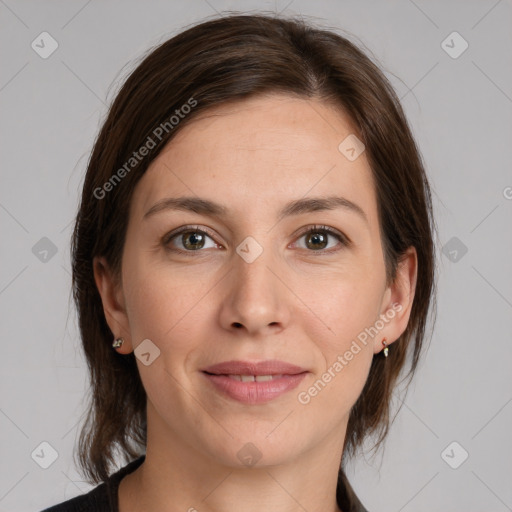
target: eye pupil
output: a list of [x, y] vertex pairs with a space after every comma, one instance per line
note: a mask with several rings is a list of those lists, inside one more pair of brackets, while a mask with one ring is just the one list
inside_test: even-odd
[[[201, 234], [193, 231], [189, 231], [182, 234], [182, 238], [184, 247], [191, 249], [195, 249], [196, 250], [202, 248], [204, 245], [204, 236]], [[199, 243], [199, 247], [195, 246]], [[187, 241], [190, 240], [190, 242]]]
[[[316, 250], [325, 248], [325, 247], [327, 243], [327, 235], [323, 233], [318, 232], [314, 232], [306, 237], [307, 239], [308, 240], [306, 243], [309, 248], [312, 248]], [[309, 240], [312, 241], [312, 245], [308, 242]]]

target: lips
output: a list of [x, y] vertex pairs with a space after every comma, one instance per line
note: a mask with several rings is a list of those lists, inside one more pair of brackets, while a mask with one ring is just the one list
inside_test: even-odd
[[298, 366], [278, 360], [269, 360], [260, 362], [229, 361], [205, 368], [202, 372], [216, 391], [239, 402], [252, 405], [266, 403], [297, 387], [307, 374], [308, 371]]
[[295, 375], [308, 371], [296, 365], [277, 360], [270, 360], [258, 362], [252, 362], [232, 360], [220, 363], [203, 369], [204, 372], [215, 375], [266, 376], [289, 375]]

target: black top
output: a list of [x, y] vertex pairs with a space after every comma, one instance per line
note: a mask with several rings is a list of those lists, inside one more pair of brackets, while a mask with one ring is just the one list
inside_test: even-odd
[[[41, 512], [119, 512], [118, 505], [118, 492], [119, 484], [123, 477], [137, 469], [145, 461], [145, 455], [143, 455], [122, 468], [112, 475], [104, 482], [100, 484], [89, 492], [66, 501], [46, 509]], [[343, 472], [340, 472], [338, 480], [337, 495], [337, 503], [343, 512], [368, 512], [361, 504], [351, 487]]]
[[105, 481], [87, 493], [73, 498], [44, 510], [41, 512], [119, 512], [118, 505], [118, 490], [119, 484], [123, 477], [137, 469], [145, 461], [145, 454], [122, 468], [112, 475]]

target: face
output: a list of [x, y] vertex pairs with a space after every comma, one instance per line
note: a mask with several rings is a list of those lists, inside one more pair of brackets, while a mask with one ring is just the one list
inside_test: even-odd
[[[337, 147], [355, 131], [347, 117], [323, 102], [276, 95], [237, 102], [212, 109], [183, 128], [147, 170], [133, 193], [122, 263], [122, 283], [115, 288], [105, 261], [95, 260], [95, 275], [112, 332], [125, 338], [121, 353], [136, 349], [138, 369], [148, 397], [148, 432], [161, 446], [186, 448], [195, 455], [230, 466], [240, 466], [246, 454], [260, 457], [259, 464], [281, 464], [328, 445], [340, 452], [349, 412], [363, 389], [374, 354], [382, 349], [383, 337], [390, 344], [406, 329], [414, 277], [414, 257], [399, 268], [400, 284], [387, 285], [374, 184], [365, 152], [350, 161]], [[265, 374], [251, 383], [228, 375]], [[235, 361], [239, 366], [212, 369], [213, 365]], [[256, 368], [243, 364], [279, 360]], [[178, 205], [165, 199], [193, 198]]]

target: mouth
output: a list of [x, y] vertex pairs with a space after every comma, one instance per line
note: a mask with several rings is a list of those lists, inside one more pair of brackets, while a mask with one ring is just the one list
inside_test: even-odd
[[220, 374], [214, 374], [206, 372], [209, 375], [219, 375], [227, 377], [242, 382], [264, 382], [269, 381], [275, 379], [283, 378], [283, 374], [269, 375], [238, 375], [232, 374], [228, 375]]
[[309, 372], [299, 366], [276, 360], [269, 360], [260, 362], [230, 361], [211, 366], [200, 371], [212, 385], [214, 390], [239, 402], [252, 405], [265, 403], [275, 399], [297, 387]]

